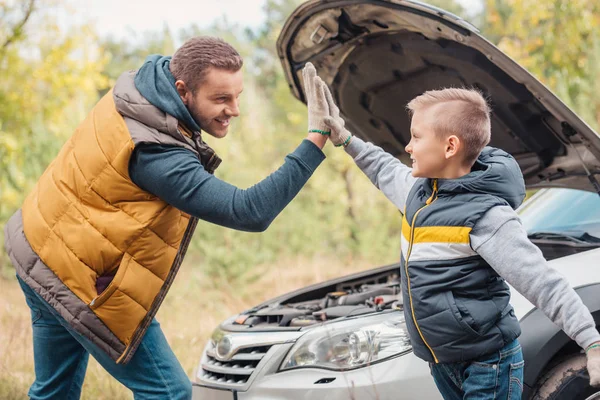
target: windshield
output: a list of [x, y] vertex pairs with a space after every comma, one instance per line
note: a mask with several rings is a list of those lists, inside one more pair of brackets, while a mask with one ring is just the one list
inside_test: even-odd
[[522, 206], [519, 212], [525, 228], [530, 235], [539, 232], [559, 232], [563, 233], [578, 232], [600, 237], [600, 198], [597, 193], [571, 189], [562, 189], [555, 188], [541, 190]]

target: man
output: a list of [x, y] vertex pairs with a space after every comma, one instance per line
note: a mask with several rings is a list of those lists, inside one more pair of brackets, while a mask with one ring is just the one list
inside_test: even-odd
[[211, 175], [221, 160], [201, 138], [201, 130], [217, 138], [226, 137], [231, 119], [239, 115], [239, 97], [243, 88], [242, 59], [232, 47], [220, 39], [198, 36], [186, 42], [172, 57], [150, 56], [139, 70], [123, 73], [110, 92], [100, 100], [52, 162], [22, 206], [9, 220], [5, 229], [5, 244], [32, 314], [34, 357], [36, 378], [28, 394], [33, 399], [76, 399], [80, 396], [89, 354], [93, 355], [109, 373], [132, 391], [136, 399], [190, 399], [191, 384], [164, 337], [154, 317], [181, 264], [198, 219], [241, 230], [263, 231], [298, 192], [325, 157], [321, 150], [327, 138], [323, 118], [329, 113], [323, 97], [315, 95], [314, 68], [307, 69], [305, 82], [309, 113], [308, 136], [277, 171], [248, 190], [241, 190]]

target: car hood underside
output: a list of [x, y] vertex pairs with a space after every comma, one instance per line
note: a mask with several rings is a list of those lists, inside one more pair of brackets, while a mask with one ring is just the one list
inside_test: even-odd
[[291, 88], [296, 97], [304, 101], [300, 71], [306, 62], [313, 62], [319, 74], [329, 85], [350, 129], [358, 136], [375, 143], [404, 161], [409, 161], [404, 149], [410, 138], [410, 118], [404, 107], [411, 99], [428, 90], [450, 87], [476, 87], [490, 98], [492, 107], [492, 145], [510, 152], [517, 160], [529, 186], [554, 186], [592, 190], [581, 157], [590, 171], [600, 174], [600, 137], [534, 77], [478, 34], [477, 30], [456, 16], [420, 4], [403, 1], [399, 4], [383, 1], [339, 1], [323, 2], [309, 1], [297, 9], [288, 20], [278, 40], [278, 50]]

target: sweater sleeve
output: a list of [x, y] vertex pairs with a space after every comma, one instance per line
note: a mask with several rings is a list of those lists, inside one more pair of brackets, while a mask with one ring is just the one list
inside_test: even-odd
[[510, 206], [499, 206], [491, 209], [478, 221], [471, 233], [471, 243], [473, 248], [494, 270], [565, 332], [569, 337], [577, 342], [584, 349], [592, 343], [600, 340], [600, 334], [595, 327], [595, 322], [590, 312], [565, 277], [547, 263], [540, 250], [529, 239], [516, 212]]
[[247, 189], [240, 189], [219, 179], [205, 170], [195, 154], [181, 147], [152, 144], [139, 145], [134, 151], [129, 166], [130, 177], [136, 185], [181, 210], [200, 219], [216, 224], [234, 229], [253, 232], [264, 231], [298, 193], [325, 157], [321, 150], [310, 141], [304, 140], [295, 151], [287, 156], [283, 165], [262, 181]]
[[412, 169], [403, 164], [402, 162], [381, 148], [354, 136], [351, 142], [346, 148], [346, 152], [353, 157], [356, 164], [378, 189], [402, 212], [404, 212], [407, 198], [410, 191], [417, 179], [412, 176]]

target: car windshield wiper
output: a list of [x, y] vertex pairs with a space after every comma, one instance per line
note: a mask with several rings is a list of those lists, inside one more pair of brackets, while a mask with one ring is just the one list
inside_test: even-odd
[[558, 232], [544, 231], [537, 231], [539, 232], [534, 232], [528, 235], [528, 237], [533, 243], [538, 243], [561, 242], [572, 246], [585, 247], [600, 247], [600, 238], [589, 234], [589, 233], [581, 231]]

